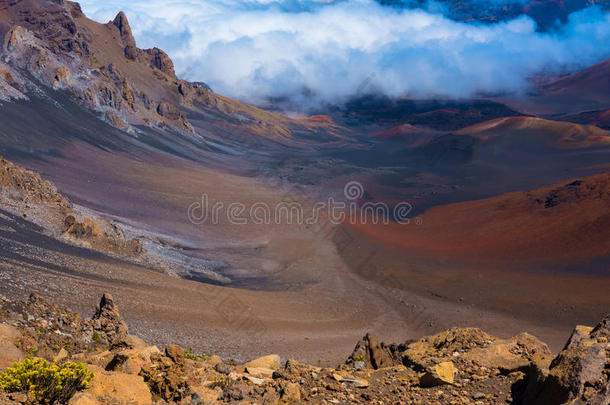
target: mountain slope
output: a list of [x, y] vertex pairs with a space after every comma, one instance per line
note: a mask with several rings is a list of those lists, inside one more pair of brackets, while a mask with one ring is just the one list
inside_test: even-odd
[[510, 193], [487, 199], [466, 202], [432, 208], [423, 214], [424, 224], [416, 229], [397, 225], [385, 226], [357, 225], [364, 231], [418, 255], [431, 254], [464, 259], [512, 261], [556, 262], [592, 258], [610, 258], [610, 210], [610, 173], [598, 175], [525, 192]]
[[[146, 50], [137, 48], [126, 17], [122, 12], [108, 24], [100, 24], [85, 17], [77, 3], [45, 0], [2, 1], [0, 15], [4, 62], [0, 63], [0, 87], [3, 99], [21, 99], [41, 96], [49, 92], [49, 88], [68, 92], [74, 100], [99, 114], [105, 120], [116, 127], [133, 133], [140, 126], [201, 135], [207, 129], [219, 127], [231, 132], [237, 128], [243, 133], [283, 140], [291, 138], [294, 131], [311, 133], [312, 141], [321, 141], [316, 136], [326, 136], [321, 140], [337, 139], [339, 128], [331, 124], [305, 118], [293, 119], [256, 108], [215, 94], [205, 84], [191, 83], [176, 78], [172, 61], [162, 50], [155, 48]], [[201, 116], [208, 120], [202, 128], [196, 128], [191, 121]]]

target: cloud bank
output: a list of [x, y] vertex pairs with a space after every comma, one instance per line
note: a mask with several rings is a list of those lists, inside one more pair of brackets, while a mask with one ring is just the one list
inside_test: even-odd
[[282, 0], [131, 0], [81, 0], [85, 14], [101, 22], [107, 22], [120, 10], [126, 11], [139, 47], [161, 47], [174, 59], [178, 75], [189, 80], [207, 82], [216, 92], [251, 102], [259, 102], [270, 97], [297, 99], [302, 97], [321, 102], [339, 102], [362, 93], [377, 92], [393, 97], [468, 97], [483, 93], [516, 92], [526, 90], [529, 76], [543, 72], [557, 72], [585, 67], [610, 57], [610, 14], [593, 6], [573, 14], [564, 26], [552, 33], [538, 33], [534, 21], [525, 16], [510, 21], [489, 25], [456, 22], [432, 11], [386, 7], [373, 0]]

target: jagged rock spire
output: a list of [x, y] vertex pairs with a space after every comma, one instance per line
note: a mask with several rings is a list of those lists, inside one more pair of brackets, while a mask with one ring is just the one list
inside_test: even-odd
[[134, 60], [137, 56], [137, 49], [135, 40], [132, 33], [127, 17], [123, 11], [120, 11], [112, 22], [112, 24], [118, 28], [121, 38], [122, 43], [125, 46], [124, 51], [126, 58]]
[[94, 330], [100, 334], [102, 339], [107, 341], [112, 344], [122, 343], [128, 334], [128, 328], [124, 321], [123, 321], [118, 309], [114, 302], [113, 298], [109, 293], [104, 293], [100, 301], [99, 307], [92, 319]]

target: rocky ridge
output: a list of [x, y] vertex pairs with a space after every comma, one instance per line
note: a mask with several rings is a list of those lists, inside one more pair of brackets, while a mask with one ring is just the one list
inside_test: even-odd
[[138, 49], [126, 15], [122, 12], [106, 24], [95, 23], [84, 15], [78, 3], [61, 0], [21, 0], [3, 2], [0, 12], [0, 101], [28, 100], [32, 97], [51, 97], [54, 91], [64, 92], [79, 104], [97, 113], [101, 119], [122, 130], [135, 134], [139, 126], [188, 135], [200, 134], [188, 117], [196, 116], [198, 120], [205, 119], [204, 127], [228, 130], [240, 129], [240, 133], [283, 139], [290, 138], [294, 130], [338, 135], [337, 125], [308, 118], [295, 119], [256, 108], [216, 94], [206, 84], [177, 79], [172, 59], [159, 48]]
[[[324, 368], [289, 360], [282, 362], [278, 355], [270, 355], [242, 364], [233, 364], [213, 355], [196, 354], [172, 343], [161, 350], [130, 334], [112, 296], [104, 294], [93, 317], [88, 320], [33, 293], [26, 301], [14, 301], [0, 297], [0, 370], [27, 357], [40, 357], [56, 362], [83, 362], [96, 374], [90, 386], [70, 399], [70, 405], [99, 404], [160, 404], [164, 403], [203, 404], [227, 403], [258, 404], [491, 404], [502, 403], [525, 404], [607, 404], [610, 399], [610, 316], [605, 317], [596, 327], [577, 326], [563, 350], [554, 356], [545, 344], [529, 334], [524, 333], [509, 339], [501, 339], [474, 328], [457, 328], [398, 345], [384, 345], [368, 334], [358, 343], [346, 362], [335, 368]], [[0, 404], [33, 403], [31, 396], [22, 392], [0, 392]]]
[[76, 244], [102, 251], [125, 256], [137, 256], [143, 252], [142, 243], [138, 239], [126, 237], [124, 233], [117, 225], [100, 217], [90, 216], [88, 211], [73, 205], [66, 197], [59, 193], [55, 185], [47, 180], [43, 180], [39, 174], [26, 169], [0, 157], [0, 202], [3, 208], [17, 215], [42, 227], [54, 236]]

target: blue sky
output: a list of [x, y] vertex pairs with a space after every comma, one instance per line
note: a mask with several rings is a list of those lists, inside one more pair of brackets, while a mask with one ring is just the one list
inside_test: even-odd
[[178, 75], [187, 79], [207, 82], [215, 91], [251, 102], [261, 101], [266, 97], [289, 97], [298, 100], [306, 89], [315, 96], [309, 102], [340, 102], [367, 88], [390, 96], [437, 97], [469, 97], [483, 92], [524, 91], [531, 75], [546, 72], [558, 73], [587, 66], [610, 57], [610, 14], [593, 7], [571, 15], [568, 23], [555, 33], [538, 33], [534, 22], [526, 16], [491, 25], [455, 22], [434, 11], [399, 9], [382, 6], [372, 0], [315, 1], [215, 0], [80, 0], [87, 16], [105, 23], [122, 10], [127, 14], [139, 47], [159, 47], [168, 52], [174, 61]]

